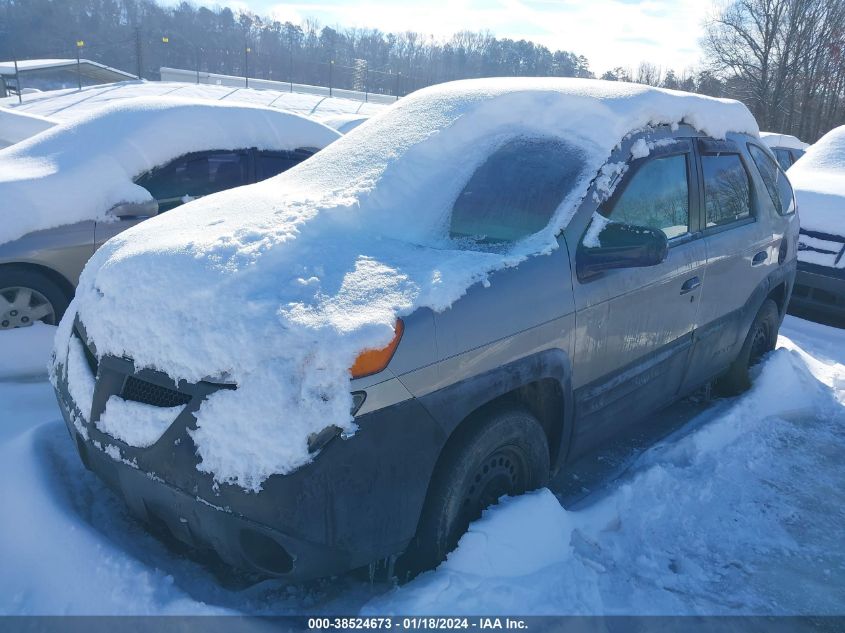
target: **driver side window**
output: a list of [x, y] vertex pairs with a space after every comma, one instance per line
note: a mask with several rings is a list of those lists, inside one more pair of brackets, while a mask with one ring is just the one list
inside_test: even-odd
[[612, 222], [656, 229], [662, 231], [668, 239], [679, 237], [689, 232], [690, 194], [688, 176], [688, 162], [687, 153], [653, 158], [640, 166], [624, 186], [623, 190], [603, 205], [600, 212]]

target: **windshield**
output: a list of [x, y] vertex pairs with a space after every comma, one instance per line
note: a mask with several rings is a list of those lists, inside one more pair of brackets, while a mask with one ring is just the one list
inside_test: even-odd
[[584, 160], [582, 153], [577, 147], [559, 139], [519, 138], [506, 143], [492, 154], [474, 173], [455, 201], [452, 211], [450, 226], [450, 238], [465, 238], [484, 243], [497, 243], [512, 242], [541, 230], [549, 223], [566, 195], [576, 183], [583, 168]]

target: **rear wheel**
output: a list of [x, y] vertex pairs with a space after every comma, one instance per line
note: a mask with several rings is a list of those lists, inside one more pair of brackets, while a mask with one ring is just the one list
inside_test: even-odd
[[764, 355], [774, 349], [777, 341], [780, 317], [776, 303], [771, 299], [766, 299], [755, 317], [742, 348], [739, 354], [726, 372], [715, 381], [714, 388], [719, 395], [731, 396], [740, 394], [750, 388], [751, 382], [749, 372], [750, 368], [758, 364]]
[[67, 308], [70, 299], [62, 288], [50, 278], [36, 271], [16, 268], [0, 271], [0, 330], [31, 326], [35, 322], [39, 321], [52, 325], [57, 324]]
[[544, 430], [534, 416], [521, 408], [509, 408], [472, 422], [452, 440], [442, 456], [430, 486], [415, 538], [396, 564], [396, 576], [403, 581], [439, 564], [455, 546], [472, 521], [480, 517], [484, 509], [497, 503], [502, 496], [519, 494], [546, 485], [550, 471], [548, 446]]

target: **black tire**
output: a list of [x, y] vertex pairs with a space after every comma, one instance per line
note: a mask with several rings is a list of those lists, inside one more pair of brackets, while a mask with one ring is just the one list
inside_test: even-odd
[[396, 564], [395, 575], [402, 583], [440, 563], [455, 546], [472, 521], [478, 518], [486, 507], [496, 504], [502, 495], [516, 495], [541, 487], [547, 483], [550, 472], [549, 450], [545, 432], [535, 417], [521, 408], [510, 407], [469, 421], [467, 428], [458, 430], [441, 457], [432, 479], [414, 540]]
[[[50, 314], [46, 316], [33, 319], [52, 325], [56, 325], [64, 314], [72, 298], [63, 287], [46, 275], [35, 270], [13, 266], [0, 269], [0, 291], [12, 288], [26, 288], [36, 292], [49, 304]], [[0, 330], [16, 326], [13, 322], [14, 317], [7, 315], [3, 320], [4, 314], [0, 314]], [[18, 323], [18, 326], [27, 325], [24, 323]], [[4, 312], [0, 306], [0, 313]], [[12, 296], [7, 291], [6, 295]]]
[[750, 368], [757, 364], [765, 354], [774, 350], [777, 339], [780, 321], [780, 315], [776, 303], [771, 299], [766, 299], [757, 314], [750, 328], [745, 341], [737, 357], [726, 372], [715, 381], [714, 388], [718, 395], [727, 396], [735, 396], [747, 390], [752, 385], [749, 373]]

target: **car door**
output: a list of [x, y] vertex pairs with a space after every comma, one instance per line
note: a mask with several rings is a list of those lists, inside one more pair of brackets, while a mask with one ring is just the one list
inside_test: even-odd
[[697, 147], [702, 199], [702, 232], [707, 253], [706, 284], [702, 291], [695, 351], [687, 379], [689, 386], [711, 378], [727, 367], [737, 354], [762, 298], [757, 296], [763, 287], [765, 278], [778, 266], [778, 250], [783, 234], [771, 225], [769, 208], [774, 204], [763, 186], [757, 186], [758, 178], [751, 160], [744, 147], [731, 140], [720, 141], [701, 138]]
[[[610, 434], [620, 422], [637, 420], [676, 396], [687, 364], [704, 276], [706, 257], [704, 246], [696, 232], [698, 199], [694, 156], [690, 139], [669, 137], [652, 144], [646, 157], [630, 161], [625, 175], [610, 198], [599, 206], [592, 223], [620, 222], [662, 230], [669, 242], [668, 255], [663, 262], [655, 266], [609, 270], [594, 276], [574, 280], [576, 311], [576, 347], [573, 370], [579, 442], [582, 446], [591, 445]], [[582, 248], [594, 238], [589, 227], [577, 247]], [[623, 154], [631, 155], [631, 142], [621, 148]]]
[[[136, 184], [145, 188], [159, 203], [159, 213], [165, 212], [194, 199], [207, 195], [247, 184], [253, 181], [254, 169], [251, 151], [246, 150], [217, 150], [187, 154], [141, 175], [135, 180]], [[96, 229], [96, 241], [97, 247], [113, 236], [146, 219], [142, 217], [128, 217], [109, 222], [98, 222]]]

